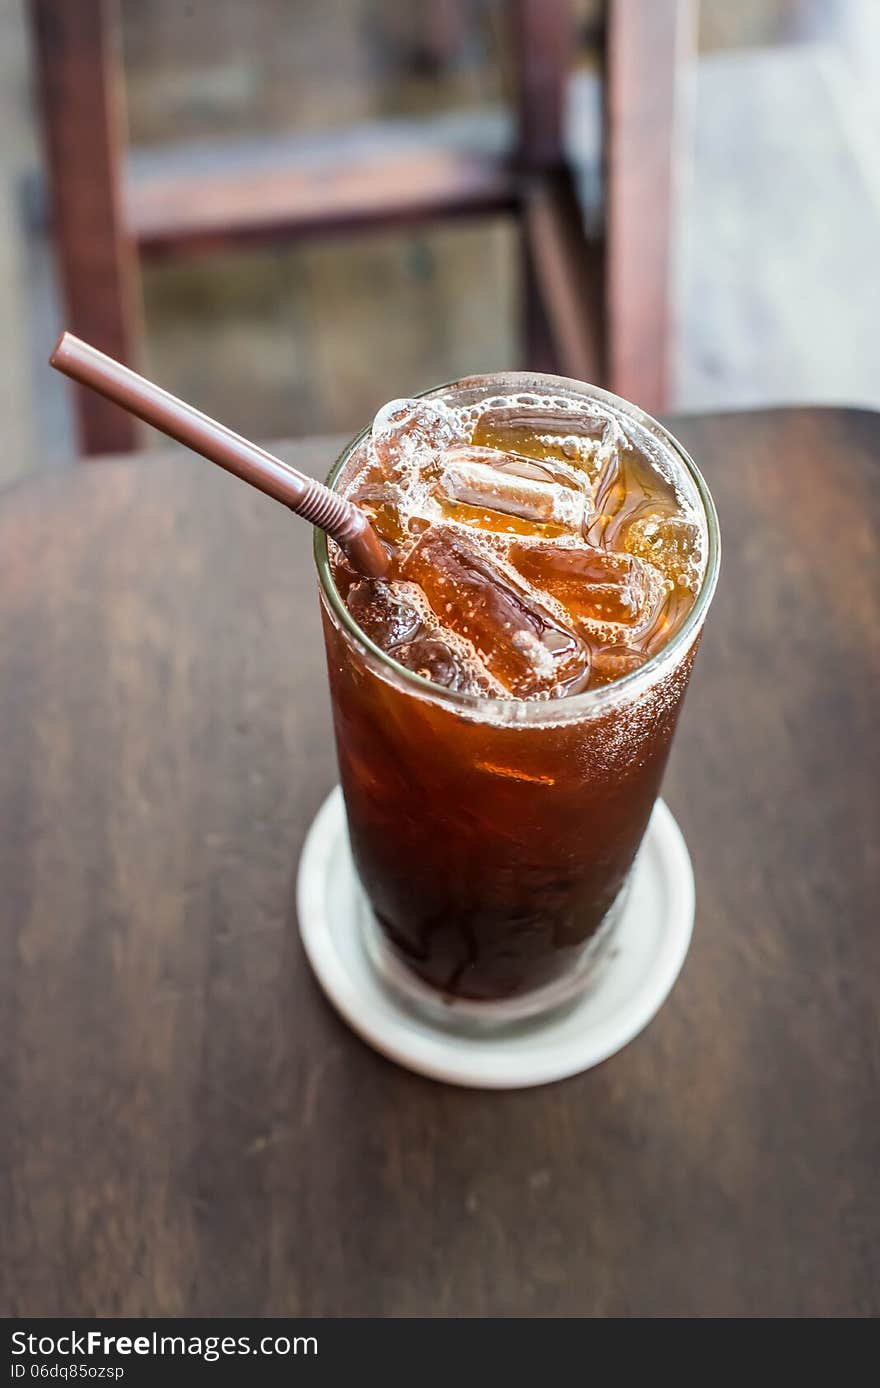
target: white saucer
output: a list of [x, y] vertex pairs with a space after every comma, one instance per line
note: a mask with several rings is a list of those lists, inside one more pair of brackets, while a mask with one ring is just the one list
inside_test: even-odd
[[629, 893], [609, 947], [579, 999], [551, 1015], [485, 1034], [459, 1034], [421, 1019], [385, 988], [368, 957], [364, 941], [371, 912], [351, 859], [342, 794], [337, 786], [324, 802], [307, 835], [298, 871], [297, 900], [301, 938], [312, 969], [329, 1001], [362, 1039], [399, 1065], [435, 1079], [469, 1087], [500, 1089], [528, 1087], [566, 1078], [600, 1063], [631, 1041], [652, 1019], [668, 995], [680, 971], [690, 943], [694, 911], [694, 880], [686, 844], [668, 807], [658, 800], [634, 868]]

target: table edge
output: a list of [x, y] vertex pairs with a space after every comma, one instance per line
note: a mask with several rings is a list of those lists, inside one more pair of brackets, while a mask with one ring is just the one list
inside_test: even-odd
[[[870, 421], [876, 429], [880, 443], [880, 408], [864, 405], [823, 404], [798, 403], [700, 411], [663, 411], [659, 416], [674, 434], [677, 427], [747, 419], [796, 416]], [[72, 462], [41, 468], [0, 485], [0, 504], [21, 491], [49, 485], [74, 475], [81, 464], [109, 469], [177, 458], [199, 456], [182, 447], [172, 447], [167, 449], [155, 448], [93, 457], [77, 456]], [[283, 452], [299, 446], [311, 448], [325, 444], [329, 455], [335, 459], [353, 435], [334, 433], [276, 439], [260, 444], [271, 452]]]

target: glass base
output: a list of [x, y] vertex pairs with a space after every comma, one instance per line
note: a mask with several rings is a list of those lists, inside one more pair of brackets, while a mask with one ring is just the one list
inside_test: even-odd
[[624, 912], [632, 875], [631, 873], [598, 930], [562, 976], [536, 989], [496, 1000], [471, 1000], [444, 993], [423, 981], [396, 952], [376, 918], [362, 889], [358, 923], [365, 952], [383, 988], [415, 1015], [462, 1035], [475, 1035], [550, 1014], [571, 1004], [593, 983], [612, 945], [616, 925]]
[[500, 1004], [527, 1003], [532, 1015], [498, 1015], [498, 1004], [446, 1003], [395, 960], [394, 976], [384, 977], [385, 954], [370, 958], [370, 931], [378, 931], [351, 861], [342, 795], [337, 787], [325, 801], [309, 830], [300, 861], [297, 882], [299, 930], [307, 959], [327, 999], [345, 1021], [369, 1045], [399, 1065], [436, 1080], [482, 1089], [524, 1088], [566, 1078], [602, 1062], [622, 1048], [648, 1024], [670, 992], [687, 953], [693, 924], [694, 884], [687, 848], [672, 815], [662, 802], [657, 803], [630, 878], [629, 891], [620, 904], [620, 913], [592, 943], [575, 971], [562, 981], [564, 987]]

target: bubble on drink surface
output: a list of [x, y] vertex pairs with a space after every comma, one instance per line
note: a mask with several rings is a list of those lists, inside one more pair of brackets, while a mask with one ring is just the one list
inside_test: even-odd
[[346, 604], [351, 615], [367, 636], [382, 649], [391, 650], [412, 639], [421, 629], [420, 593], [416, 588], [407, 594], [407, 585], [398, 583], [393, 586], [383, 580], [364, 580], [348, 589]]
[[441, 472], [437, 490], [448, 499], [492, 512], [577, 531], [584, 522], [587, 502], [584, 493], [551, 467], [517, 455], [490, 448], [470, 445], [447, 448], [439, 457]]
[[473, 685], [472, 675], [467, 665], [448, 643], [436, 637], [425, 636], [408, 643], [395, 653], [396, 659], [407, 668], [441, 687], [467, 693]]
[[636, 519], [625, 529], [624, 544], [627, 552], [639, 557], [656, 568], [667, 578], [678, 586], [694, 590], [699, 586], [701, 550], [701, 529], [694, 520], [682, 516], [648, 515]]
[[646, 656], [635, 649], [624, 644], [615, 644], [602, 647], [592, 652], [592, 666], [597, 682], [609, 683], [635, 671], [645, 662]]
[[444, 688], [491, 698], [506, 698], [506, 690], [484, 667], [471, 643], [443, 625], [438, 619], [419, 585], [403, 579], [373, 580], [358, 578], [346, 590], [345, 601], [350, 614], [364, 633], [377, 645], [401, 664]]
[[515, 452], [539, 461], [556, 460], [571, 467], [575, 475], [579, 472], [587, 483], [593, 479], [622, 436], [619, 426], [613, 417], [596, 405], [580, 408], [573, 402], [555, 398], [522, 395], [514, 402], [507, 400], [488, 401], [479, 416], [473, 430], [472, 443]]
[[510, 636], [510, 644], [513, 649], [524, 656], [534, 673], [536, 680], [550, 687], [558, 683], [554, 652], [546, 646], [535, 632], [525, 627], [514, 631]]
[[395, 480], [404, 479], [418, 468], [423, 468], [437, 452], [463, 440], [460, 424], [456, 416], [442, 400], [396, 399], [387, 403], [377, 413], [372, 424], [372, 443], [375, 454], [386, 476]]

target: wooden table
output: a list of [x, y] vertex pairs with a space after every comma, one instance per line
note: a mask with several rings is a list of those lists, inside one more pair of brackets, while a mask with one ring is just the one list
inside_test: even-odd
[[[589, 1074], [539, 1090], [496, 1094], [454, 1090], [405, 1073], [367, 1049], [335, 1018], [310, 976], [296, 933], [292, 882], [304, 832], [335, 776], [307, 534], [279, 508], [203, 463], [181, 455], [91, 464], [22, 485], [0, 497], [0, 903], [0, 1311], [8, 1314], [861, 1315], [880, 1312], [880, 1121], [878, 1117], [877, 743], [880, 414], [806, 408], [672, 422], [707, 473], [723, 518], [724, 568], [664, 791], [689, 840], [699, 887], [695, 940], [679, 984], [654, 1024], [625, 1051]], [[299, 464], [324, 472], [333, 446], [317, 441], [289, 447]]]

